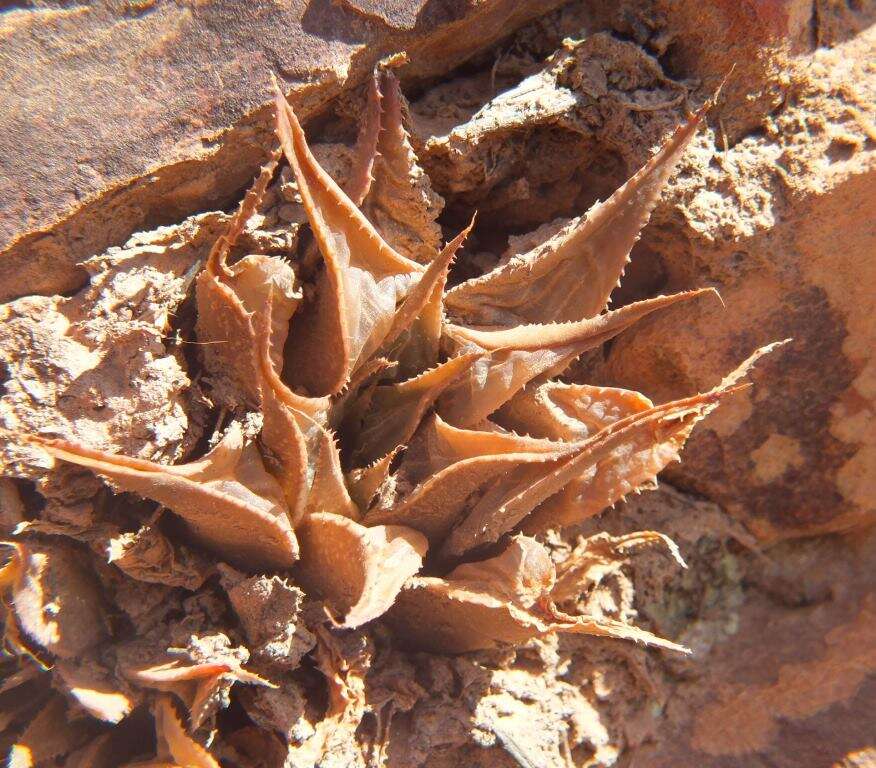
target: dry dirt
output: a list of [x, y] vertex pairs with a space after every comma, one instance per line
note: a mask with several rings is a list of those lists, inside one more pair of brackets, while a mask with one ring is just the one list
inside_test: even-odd
[[[457, 281], [493, 266], [498, 252], [527, 250], [525, 234], [541, 226], [556, 228], [617, 188], [682, 120], [725, 81], [716, 105], [673, 176], [637, 246], [614, 306], [663, 292], [714, 286], [724, 300], [680, 306], [637, 326], [575, 365], [579, 381], [636, 389], [658, 403], [707, 389], [756, 347], [777, 339], [793, 339], [756, 369], [753, 386], [701, 425], [655, 492], [643, 493], [551, 544], [561, 552], [576, 536], [653, 529], [675, 538], [688, 568], [649, 551], [603, 573], [589, 605], [691, 647], [690, 657], [591, 637], [552, 636], [517, 649], [450, 657], [395, 653], [376, 657], [368, 683], [373, 702], [397, 696], [403, 679], [410, 695], [392, 721], [387, 764], [396, 768], [467, 766], [732, 766], [861, 768], [876, 764], [876, 538], [873, 533], [876, 466], [876, 215], [876, 4], [868, 0], [650, 0], [643, 2], [381, 1], [207, 2], [23, 3], [0, 14], [0, 284], [4, 386], [0, 414], [5, 428], [59, 434], [99, 448], [155, 460], [178, 461], [205, 447], [213, 422], [189, 342], [194, 273], [271, 145], [270, 70], [280, 78], [328, 170], [343, 178], [362, 103], [362, 84], [378, 58], [404, 49], [410, 62], [397, 70], [410, 103], [411, 139], [435, 191], [422, 190], [424, 205], [440, 206], [444, 240], [458, 232], [476, 208], [479, 221], [451, 277]], [[96, 526], [113, 501], [87, 471], [41, 467], [25, 449], [6, 447], [0, 492], [5, 530], [39, 513], [44, 534], [62, 530], [86, 545], [120, 536]], [[164, 583], [191, 590], [202, 584], [211, 565], [194, 549], [171, 567], [152, 550], [128, 619], [146, 635], [166, 620]], [[269, 191], [263, 215], [245, 235], [244, 248], [280, 255], [296, 250], [303, 218], [287, 169]], [[301, 729], [302, 694], [247, 688], [240, 704], [254, 720]], [[222, 581], [231, 598], [260, 590], [300, 611], [300, 592], [287, 584], [246, 581], [229, 567]], [[268, 655], [275, 643], [305, 653], [315, 641], [303, 624], [299, 631], [250, 643]], [[200, 603], [185, 610], [206, 617], [217, 607]], [[347, 765], [341, 747], [328, 765]], [[77, 649], [60, 649], [71, 667]]]

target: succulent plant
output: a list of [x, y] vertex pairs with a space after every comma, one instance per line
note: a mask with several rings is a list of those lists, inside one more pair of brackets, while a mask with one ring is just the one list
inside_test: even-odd
[[[648, 299], [607, 311], [612, 291], [673, 167], [703, 119], [703, 109], [680, 127], [641, 170], [605, 201], [483, 274], [447, 289], [449, 270], [471, 227], [439, 249], [439, 230], [405, 126], [403, 97], [390, 71], [375, 73], [346, 184], [341, 188], [316, 161], [294, 112], [278, 89], [276, 114], [279, 145], [211, 251], [196, 279], [197, 339], [212, 404], [223, 412], [221, 435], [202, 456], [177, 466], [112, 454], [62, 439], [18, 435], [55, 459], [89, 469], [127, 504], [140, 497], [159, 504], [167, 524], [147, 526], [115, 539], [102, 570], [96, 573], [68, 542], [24, 524], [13, 539], [1, 582], [7, 598], [5, 679], [0, 700], [7, 724], [27, 715], [12, 748], [11, 767], [41, 765], [70, 754], [68, 765], [116, 765], [122, 753], [139, 765], [210, 766], [248, 764], [247, 754], [258, 754], [262, 765], [314, 765], [344, 741], [349, 766], [366, 760], [355, 735], [367, 708], [365, 681], [375, 638], [401, 652], [468, 653], [560, 632], [609, 637], [683, 651], [683, 647], [622, 621], [575, 613], [572, 607], [592, 562], [612, 561], [623, 546], [673, 543], [649, 530], [621, 540], [589, 539], [558, 564], [544, 542], [547, 531], [573, 526], [649, 485], [678, 453], [697, 422], [733, 393], [762, 348], [710, 392], [657, 406], [636, 392], [562, 380], [571, 363], [651, 313], [714, 294], [710, 288]], [[314, 238], [298, 262], [259, 254], [229, 258], [285, 156]], [[186, 591], [186, 610], [215, 625], [215, 634], [186, 635], [186, 619], [143, 635], [115, 619], [105, 581], [136, 590], [138, 582], [158, 581]], [[280, 732], [269, 711], [273, 696], [289, 705], [291, 680], [322, 674], [329, 690], [324, 704], [303, 702], [306, 725]], [[225, 717], [234, 685], [243, 704]], [[154, 742], [138, 740], [145, 723], [154, 723]], [[172, 560], [158, 580], [149, 568]]]

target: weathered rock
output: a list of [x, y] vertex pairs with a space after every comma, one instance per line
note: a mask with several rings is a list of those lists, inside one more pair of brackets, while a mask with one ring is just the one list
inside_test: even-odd
[[[713, 285], [721, 291], [727, 308], [702, 305], [665, 315], [618, 340], [601, 369], [600, 377], [624, 387], [634, 379], [655, 402], [673, 398], [720, 380], [722, 369], [768, 339], [793, 338], [792, 343], [754, 375], [758, 387], [737, 397], [692, 441], [683, 466], [671, 469], [672, 480], [721, 503], [765, 541], [850, 528], [871, 522], [874, 511], [872, 417], [874, 365], [873, 294], [876, 272], [870, 256], [876, 248], [876, 230], [867, 211], [876, 208], [876, 131], [873, 120], [876, 83], [865, 75], [876, 44], [872, 30], [834, 49], [787, 61], [793, 81], [784, 110], [763, 119], [763, 134], [748, 136], [724, 152], [712, 144], [720, 138], [703, 136], [639, 246], [639, 264], [652, 262], [647, 290]], [[635, 296], [637, 269], [634, 257], [628, 296]]]
[[125, 241], [132, 232], [178, 221], [193, 212], [226, 206], [247, 183], [270, 149], [270, 72], [286, 83], [301, 117], [312, 115], [343, 90], [361, 82], [380, 56], [406, 49], [412, 64], [405, 76], [422, 78], [444, 73], [535, 16], [560, 4], [561, 0], [521, 3], [510, 0], [332, 4], [327, 0], [230, 4], [217, 0], [182, 6], [148, 0], [120, 4], [108, 0], [88, 5], [11, 10], [0, 18], [0, 158], [0, 300], [31, 293], [63, 293], [81, 286], [87, 275], [75, 265], [83, 258]]

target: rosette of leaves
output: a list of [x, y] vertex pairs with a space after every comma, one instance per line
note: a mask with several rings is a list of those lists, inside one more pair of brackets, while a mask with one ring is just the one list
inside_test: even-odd
[[[163, 532], [143, 530], [108, 554], [110, 575], [92, 573], [71, 546], [24, 531], [12, 541], [1, 579], [7, 605], [5, 680], [0, 694], [3, 728], [20, 722], [9, 761], [15, 768], [48, 764], [66, 756], [70, 765], [117, 765], [125, 752], [139, 765], [211, 766], [239, 764], [315, 765], [345, 740], [347, 765], [363, 762], [354, 734], [367, 708], [364, 683], [370, 656], [369, 627], [384, 627], [381, 638], [393, 648], [449, 654], [470, 652], [563, 632], [618, 638], [683, 651], [677, 644], [620, 621], [568, 612], [594, 558], [614, 558], [612, 548], [578, 546], [567, 561], [556, 566], [541, 534], [577, 524], [644, 487], [677, 455], [696, 424], [735, 390], [761, 349], [712, 391], [657, 405], [635, 392], [560, 379], [574, 361], [654, 312], [715, 293], [705, 289], [652, 298], [608, 311], [610, 297], [666, 180], [702, 120], [702, 110], [677, 129], [651, 160], [609, 198], [489, 271], [448, 289], [448, 273], [469, 229], [440, 246], [435, 199], [410, 144], [397, 80], [385, 70], [375, 74], [348, 178], [342, 187], [320, 166], [290, 105], [278, 90], [275, 115], [280, 146], [244, 198], [196, 278], [197, 340], [212, 403], [226, 415], [219, 440], [202, 456], [176, 466], [111, 454], [62, 440], [24, 436], [57, 460], [89, 469], [116, 492], [157, 502], [175, 522]], [[226, 594], [237, 646], [222, 632], [173, 647], [162, 633], [142, 637], [113, 623], [112, 597], [100, 584], [151, 580], [143, 561], [179, 552], [169, 530], [189, 549], [212, 559]], [[298, 261], [257, 254], [229, 258], [283, 159], [289, 163], [313, 241]], [[325, 675], [329, 697], [305, 727], [278, 732], [270, 701], [291, 703], [291, 680], [300, 669]], [[196, 602], [204, 580], [179, 578], [193, 596], [187, 606], [210, 618], [209, 601]], [[236, 717], [221, 717], [234, 684], [250, 692]], [[672, 543], [654, 532], [641, 532], [636, 543]], [[154, 737], [137, 742], [145, 711]]]

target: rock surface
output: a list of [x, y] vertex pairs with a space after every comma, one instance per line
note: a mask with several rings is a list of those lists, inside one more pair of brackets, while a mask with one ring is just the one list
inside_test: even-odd
[[14, 8], [0, 16], [0, 106], [0, 299], [25, 294], [67, 292], [84, 283], [87, 274], [76, 267], [77, 261], [125, 241], [132, 232], [172, 223], [193, 212], [227, 205], [250, 180], [270, 149], [270, 72], [282, 80], [303, 117], [313, 114], [344, 89], [357, 85], [382, 56], [406, 49], [413, 63], [409, 76], [423, 78], [443, 73], [492, 44], [525, 21], [558, 5], [560, 0], [533, 4], [498, 0], [450, 2], [347, 2], [333, 5], [329, 0], [238, 3], [221, 0], [193, 3], [103, 0], [87, 5], [48, 4], [34, 9]]
[[[170, 254], [172, 281], [145, 295], [137, 286], [87, 281], [106, 260], [139, 259], [159, 235], [140, 236], [85, 270], [76, 264], [128, 241], [131, 234], [204, 212], [206, 228], [246, 184], [269, 147], [268, 71], [276, 71], [305, 117], [343, 117], [346, 104], [377, 58], [404, 48], [411, 63], [401, 71], [419, 155], [446, 205], [441, 224], [454, 231], [473, 206], [480, 210], [478, 227], [457, 269], [460, 276], [485, 268], [480, 251], [525, 248], [515, 235], [579, 213], [636, 169], [691, 105], [699, 105], [727, 78], [707, 129], [696, 139], [643, 235], [614, 304], [661, 292], [712, 285], [726, 303], [679, 307], [628, 332], [576, 371], [594, 383], [632, 386], [659, 402], [708, 388], [757, 346], [780, 337], [794, 340], [755, 372], [755, 386], [715, 412], [666, 476], [671, 486], [605, 515], [587, 533], [651, 528], [675, 535], [690, 568], [680, 577], [653, 554], [634, 566], [635, 608], [659, 633], [686, 642], [696, 652], [684, 660], [614, 645], [581, 639], [533, 647], [513, 659], [430, 660], [416, 679], [432, 693], [396, 719], [392, 766], [449, 765], [858, 766], [874, 761], [871, 716], [876, 699], [874, 484], [876, 473], [876, 336], [874, 323], [876, 172], [876, 4], [870, 1], [731, 0], [567, 3], [450, 0], [179, 4], [150, 1], [12, 9], [0, 17], [0, 236], [0, 290], [4, 305], [7, 417], [46, 375], [45, 351], [61, 343], [82, 347], [82, 370], [59, 372], [60, 382], [112, 398], [113, 382], [136, 379], [136, 361], [107, 354], [114, 342], [151, 333], [148, 366], [164, 366], [141, 393], [147, 412], [82, 410], [74, 395], [59, 427], [108, 447], [177, 455], [186, 423], [171, 425], [173, 413], [188, 410], [184, 355], [165, 346], [166, 319], [151, 312], [180, 302], [184, 273], [204, 249]], [[100, 298], [131, 304], [117, 336], [87, 337]], [[34, 338], [32, 355], [19, 356], [17, 330]], [[319, 119], [326, 143], [348, 139]], [[630, 599], [622, 574], [611, 584]]]

